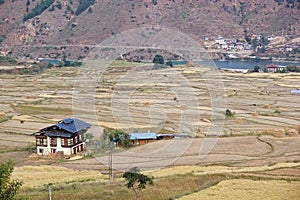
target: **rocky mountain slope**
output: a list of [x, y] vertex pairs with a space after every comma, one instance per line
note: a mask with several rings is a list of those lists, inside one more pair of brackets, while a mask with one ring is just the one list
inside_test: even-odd
[[[97, 44], [115, 34], [128, 30], [145, 26], [158, 26], [168, 28], [188, 34], [199, 42], [203, 42], [204, 38], [213, 38], [219, 36], [231, 38], [244, 38], [245, 34], [287, 35], [293, 39], [300, 37], [300, 0], [294, 0], [206, 0], [0, 0], [0, 46], [3, 53], [11, 52], [13, 55], [38, 57], [48, 56], [56, 58], [66, 57], [75, 59], [85, 57], [91, 49], [88, 45]], [[48, 45], [43, 47], [40, 45]]]

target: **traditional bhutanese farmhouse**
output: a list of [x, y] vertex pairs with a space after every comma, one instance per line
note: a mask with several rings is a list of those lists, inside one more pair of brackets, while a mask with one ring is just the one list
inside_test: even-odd
[[149, 132], [147, 133], [132, 133], [128, 134], [130, 135], [130, 140], [131, 140], [133, 145], [139, 145], [146, 144], [150, 142], [152, 142], [157, 139], [157, 137], [156, 133]]
[[287, 72], [288, 69], [287, 66], [281, 66], [272, 64], [270, 65], [265, 66], [267, 67], [267, 71], [270, 72], [274, 73], [283, 72]]
[[68, 156], [79, 153], [85, 150], [85, 134], [88, 128], [90, 128], [92, 125], [78, 119], [72, 118], [67, 118], [54, 125], [44, 128], [37, 132], [33, 134], [36, 138], [37, 154], [47, 156], [55, 156], [58, 152], [62, 152], [63, 154]]

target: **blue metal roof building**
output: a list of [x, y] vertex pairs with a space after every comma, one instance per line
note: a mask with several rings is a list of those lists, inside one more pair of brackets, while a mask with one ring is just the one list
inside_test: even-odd
[[92, 125], [81, 120], [73, 118], [67, 118], [58, 122], [57, 124], [44, 128], [33, 134], [36, 138], [37, 153], [38, 155], [54, 157], [62, 154], [60, 153], [57, 152], [61, 152], [65, 155], [69, 156], [77, 154], [85, 151], [85, 133]]
[[75, 133], [86, 129], [91, 127], [91, 124], [85, 122], [75, 118], [67, 118], [54, 125], [66, 131], [71, 133]]
[[130, 135], [130, 140], [140, 140], [151, 139], [155, 139], [157, 138], [156, 133], [151, 132], [147, 133], [149, 132], [145, 133], [132, 133], [128, 134]]
[[133, 145], [137, 145], [146, 144], [150, 142], [152, 142], [157, 139], [157, 137], [156, 133], [150, 132], [146, 132], [148, 133], [132, 133], [128, 134], [130, 135], [130, 140], [131, 140]]
[[52, 137], [64, 137], [69, 138], [76, 133], [80, 132], [85, 131], [92, 126], [92, 125], [81, 120], [74, 118], [67, 118], [60, 121], [56, 124], [45, 128], [33, 134], [36, 135], [42, 135]]

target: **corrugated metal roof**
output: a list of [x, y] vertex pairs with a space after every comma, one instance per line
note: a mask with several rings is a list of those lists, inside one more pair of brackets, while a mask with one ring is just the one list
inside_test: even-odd
[[75, 118], [67, 118], [54, 125], [68, 132], [73, 133], [80, 132], [78, 131], [84, 130], [91, 127], [92, 125], [90, 124]]
[[291, 90], [291, 94], [300, 94], [300, 90], [296, 89], [297, 90], [293, 89], [295, 90]]
[[130, 135], [130, 140], [134, 140], [149, 139], [155, 139], [157, 138], [156, 133], [148, 132], [150, 133], [146, 132], [148, 133], [132, 133], [128, 134]]
[[72, 137], [73, 134], [83, 130], [85, 130], [91, 127], [92, 125], [81, 120], [73, 118], [67, 118], [63, 120], [62, 120], [58, 123], [54, 125], [47, 127], [44, 128], [35, 133], [32, 134], [35, 136], [43, 136], [62, 137], [68, 137], [66, 138]]

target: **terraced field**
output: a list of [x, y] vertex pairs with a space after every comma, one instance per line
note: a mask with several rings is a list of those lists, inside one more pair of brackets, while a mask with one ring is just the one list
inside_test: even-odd
[[[98, 173], [107, 174], [108, 157], [104, 155], [88, 159], [61, 161], [46, 159], [38, 159], [32, 156], [35, 142], [31, 134], [64, 118], [72, 116], [88, 121], [94, 125], [89, 131], [98, 139], [104, 127], [121, 128], [127, 131], [154, 131], [158, 133], [183, 133], [196, 137], [159, 141], [113, 154], [113, 165], [115, 177], [132, 166], [138, 166], [148, 174], [156, 177], [158, 188], [152, 187], [148, 195], [150, 199], [183, 198], [181, 199], [204, 198], [229, 199], [233, 197], [240, 198], [241, 192], [246, 193], [245, 199], [251, 199], [251, 194], [266, 199], [267, 195], [275, 199], [295, 199], [298, 195], [299, 182], [300, 140], [298, 134], [300, 122], [299, 102], [300, 96], [290, 94], [290, 90], [300, 86], [300, 73], [277, 74], [257, 73], [247, 74], [211, 69], [206, 67], [198, 68], [188, 65], [154, 70], [152, 65], [124, 63], [118, 61], [103, 73], [91, 68], [54, 68], [45, 70], [42, 74], [28, 75], [20, 75], [0, 74], [0, 161], [11, 159], [16, 160], [16, 169], [13, 177], [23, 180], [25, 185], [20, 194], [36, 199], [47, 199], [47, 192], [44, 188], [50, 183], [54, 184], [57, 197], [64, 200], [67, 191], [69, 195], [79, 195], [83, 198], [99, 198], [95, 196], [86, 196], [86, 190], [97, 192], [95, 185], [102, 185], [108, 190], [103, 190], [101, 194], [114, 198], [119, 198], [111, 189], [112, 185], [118, 191], [130, 198], [130, 191], [124, 191], [122, 180], [116, 179], [114, 183], [109, 183], [107, 177]], [[160, 191], [160, 188], [169, 187], [169, 179], [174, 179], [174, 185], [178, 184], [176, 191]], [[41, 179], [34, 185], [31, 178], [38, 175]], [[233, 116], [225, 116], [226, 108], [233, 112]], [[234, 191], [228, 189], [226, 194], [221, 188], [231, 188], [236, 185]], [[269, 194], [271, 185], [278, 193]], [[55, 178], [63, 175], [64, 179]], [[215, 137], [220, 135], [225, 137]], [[74, 186], [77, 190], [75, 194]], [[161, 196], [151, 196], [156, 194]]]
[[[228, 136], [272, 134], [277, 129], [285, 129], [282, 138], [291, 129], [298, 129], [300, 119], [299, 104], [300, 96], [290, 94], [290, 90], [300, 85], [300, 73], [277, 74], [267, 73], [254, 73], [246, 74], [216, 70], [206, 67], [195, 67], [190, 64], [171, 68], [153, 69], [153, 65], [124, 63], [117, 61], [103, 72], [96, 68], [59, 68], [46, 69], [43, 74], [27, 75], [0, 74], [0, 80], [2, 84], [0, 92], [0, 134], [7, 136], [0, 139], [3, 148], [8, 145], [25, 147], [29, 142], [33, 142], [32, 133], [63, 118], [73, 116], [78, 117], [95, 125], [91, 131], [98, 137], [101, 133], [101, 127], [121, 128], [129, 131], [154, 131], [158, 133], [183, 133], [201, 137], [208, 135], [224, 135]], [[236, 114], [231, 117], [225, 117], [224, 113], [227, 108]], [[7, 143], [8, 139], [12, 143]]]

